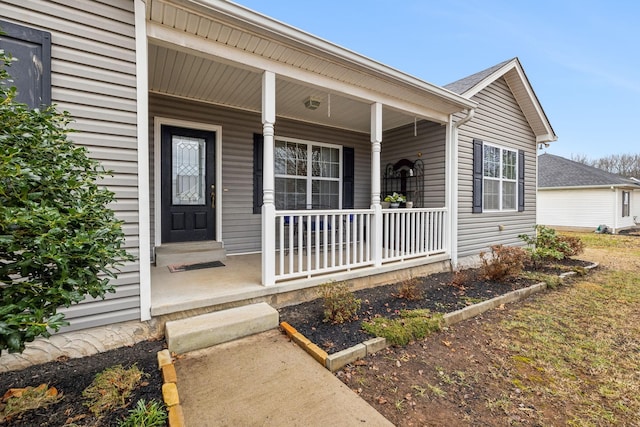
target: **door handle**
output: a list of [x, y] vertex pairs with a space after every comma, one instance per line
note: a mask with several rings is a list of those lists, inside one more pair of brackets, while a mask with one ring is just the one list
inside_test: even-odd
[[210, 201], [211, 199], [211, 208], [215, 208], [215, 186], [213, 183], [211, 186]]

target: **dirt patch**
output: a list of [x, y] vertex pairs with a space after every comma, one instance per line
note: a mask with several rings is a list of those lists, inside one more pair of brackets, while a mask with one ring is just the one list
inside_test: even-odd
[[[125, 418], [132, 407], [138, 400], [144, 399], [148, 402], [153, 399], [162, 402], [161, 386], [162, 380], [157, 361], [157, 352], [164, 348], [164, 341], [146, 341], [130, 347], [125, 347], [78, 359], [60, 360], [30, 367], [22, 370], [8, 372], [0, 374], [0, 393], [4, 394], [9, 388], [21, 388], [43, 384], [55, 387], [63, 398], [56, 403], [43, 409], [34, 409], [8, 420], [0, 425], [27, 427], [42, 426], [117, 426], [119, 421]], [[102, 418], [96, 418], [85, 404], [87, 400], [82, 397], [82, 391], [90, 385], [96, 375], [107, 368], [118, 365], [128, 368], [134, 364], [144, 372], [141, 386], [135, 389], [127, 401], [127, 407], [111, 411]]]

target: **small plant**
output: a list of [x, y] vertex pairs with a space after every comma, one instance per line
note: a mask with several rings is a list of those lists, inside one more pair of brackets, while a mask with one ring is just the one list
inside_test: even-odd
[[99, 417], [106, 412], [115, 408], [124, 407], [126, 404], [126, 400], [134, 389], [138, 387], [144, 373], [135, 365], [127, 369], [123, 368], [120, 364], [106, 369], [97, 374], [90, 386], [85, 389], [82, 394], [84, 398], [88, 399], [87, 405], [93, 414]]
[[387, 195], [384, 199], [385, 202], [396, 203], [406, 202], [406, 198], [404, 195], [394, 192], [393, 194], [389, 195]]
[[45, 383], [37, 387], [15, 388], [11, 389], [4, 395], [0, 401], [0, 423], [3, 423], [24, 412], [34, 409], [42, 409], [58, 401], [62, 398], [62, 394], [57, 391], [55, 387], [48, 387]]
[[480, 274], [489, 280], [502, 280], [516, 276], [522, 272], [525, 264], [529, 258], [527, 251], [521, 248], [501, 245], [495, 245], [491, 247], [492, 252], [489, 257], [484, 251], [480, 253], [482, 264]]
[[441, 328], [443, 316], [437, 313], [433, 314], [427, 309], [421, 309], [417, 310], [402, 310], [400, 313], [400, 318], [394, 319], [383, 317], [375, 318], [368, 322], [363, 322], [362, 327], [366, 332], [379, 337], [383, 337], [389, 341], [392, 345], [406, 345], [410, 342], [415, 340], [424, 338], [433, 332], [439, 331]]
[[129, 411], [129, 416], [124, 420], [119, 423], [119, 427], [163, 427], [166, 425], [167, 413], [164, 405], [156, 400], [151, 400], [148, 404], [143, 398], [137, 402], [135, 407]]
[[466, 289], [464, 285], [470, 281], [469, 273], [465, 270], [457, 270], [453, 272], [453, 275], [451, 279], [450, 284], [451, 285], [462, 290]]
[[414, 301], [421, 300], [423, 297], [423, 293], [418, 287], [419, 282], [417, 278], [412, 278], [401, 282], [399, 287], [398, 294], [398, 298], [407, 299], [405, 300]]
[[331, 282], [320, 285], [319, 294], [324, 300], [324, 322], [330, 322], [334, 324], [340, 324], [357, 319], [361, 304], [361, 300], [356, 298], [354, 294], [350, 292], [345, 282]]

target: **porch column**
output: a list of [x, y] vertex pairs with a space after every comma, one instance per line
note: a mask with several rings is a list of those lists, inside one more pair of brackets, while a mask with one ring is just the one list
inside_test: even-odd
[[375, 103], [371, 105], [371, 141], [372, 145], [371, 164], [371, 207], [374, 212], [372, 223], [371, 240], [371, 248], [372, 258], [376, 267], [382, 266], [382, 245], [383, 223], [382, 209], [380, 204], [381, 180], [381, 163], [380, 158], [381, 154], [382, 132], [382, 103]]
[[275, 96], [275, 76], [273, 72], [265, 71], [263, 75], [262, 90], [262, 109], [263, 139], [263, 194], [262, 217], [262, 282], [264, 286], [275, 285], [275, 217], [274, 190], [275, 186], [274, 177], [274, 130], [276, 101]]

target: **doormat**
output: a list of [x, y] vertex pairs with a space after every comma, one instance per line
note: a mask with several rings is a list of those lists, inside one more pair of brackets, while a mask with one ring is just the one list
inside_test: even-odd
[[169, 265], [168, 268], [172, 273], [194, 270], [212, 268], [217, 267], [221, 267], [226, 266], [220, 261], [212, 261], [210, 262], [206, 262], [193, 264], [179, 265]]

